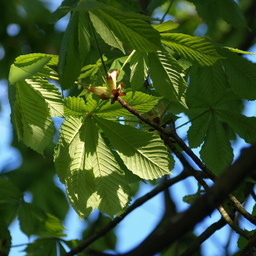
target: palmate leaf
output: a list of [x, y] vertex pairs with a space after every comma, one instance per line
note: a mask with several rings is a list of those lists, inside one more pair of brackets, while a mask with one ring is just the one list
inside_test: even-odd
[[129, 193], [129, 187], [126, 180], [125, 175], [121, 170], [109, 148], [107, 146], [101, 136], [98, 129], [95, 125], [93, 120], [90, 116], [86, 117], [73, 117], [71, 116], [64, 121], [61, 127], [61, 132], [59, 142], [55, 150], [55, 163], [58, 174], [62, 182], [66, 182], [67, 192], [72, 205], [78, 214], [80, 218], [87, 216], [93, 211], [96, 206], [100, 211], [112, 216], [123, 210], [126, 206], [129, 200], [128, 191]]
[[16, 91], [14, 107], [14, 117], [13, 122], [18, 134], [18, 138], [24, 142], [28, 146], [40, 153], [43, 154], [44, 149], [51, 143], [54, 133], [54, 125], [51, 116], [63, 116], [63, 111], [62, 98], [60, 93], [56, 87], [45, 80], [36, 77], [32, 79], [27, 79], [24, 81], [20, 81], [15, 84]]
[[211, 119], [208, 128], [205, 140], [200, 152], [201, 159], [214, 174], [217, 175], [221, 174], [224, 169], [228, 167], [231, 163], [233, 159], [233, 151], [230, 143], [228, 139], [225, 131], [216, 114], [212, 113]]
[[231, 87], [233, 88], [236, 94], [242, 98], [250, 100], [255, 100], [256, 98], [256, 64], [251, 63], [251, 62], [246, 59], [239, 56], [235, 53], [225, 49], [222, 49], [218, 48], [217, 50], [219, 51], [222, 56], [226, 57], [226, 59], [221, 60]]
[[[127, 103], [141, 113], [146, 113], [152, 109], [159, 100], [160, 98], [156, 97], [137, 91], [134, 94], [134, 96], [132, 92], [128, 92], [125, 96], [122, 97]], [[95, 111], [98, 116], [104, 117], [108, 117], [127, 116], [134, 116], [129, 111], [125, 109], [117, 102], [111, 105], [111, 101], [110, 101], [102, 103]], [[89, 105], [89, 100], [88, 103]]]
[[[161, 49], [161, 44], [160, 39], [159, 32], [146, 22], [138, 18], [140, 16], [118, 11], [113, 8], [108, 7], [96, 10], [90, 11], [90, 16], [92, 20], [94, 26], [97, 32], [101, 35], [102, 39], [109, 43], [106, 33], [108, 33], [113, 39], [113, 35], [116, 41], [116, 46], [111, 45], [122, 50], [119, 42], [126, 44], [132, 49], [139, 51], [146, 52], [152, 52]], [[107, 30], [104, 34], [105, 27]]]
[[148, 57], [146, 53], [140, 52], [135, 52], [131, 58], [130, 63], [131, 74], [130, 77], [130, 81], [133, 92], [137, 91], [140, 87], [142, 87], [144, 82], [147, 77], [148, 73], [148, 68], [149, 66], [148, 61]]
[[199, 65], [204, 66], [208, 66], [212, 65], [218, 60], [222, 58], [215, 49], [212, 45], [203, 38], [198, 37], [194, 37], [189, 35], [178, 33], [161, 33], [161, 40], [163, 44], [164, 44], [176, 52], [181, 56], [186, 59], [193, 62], [197, 62]]
[[127, 168], [137, 175], [143, 179], [155, 179], [161, 177], [166, 174], [170, 174], [170, 169], [172, 169], [174, 164], [173, 159], [171, 159], [162, 140], [156, 134], [147, 132], [143, 132], [132, 127], [126, 125], [124, 126], [95, 116], [95, 120], [99, 126], [103, 131], [113, 146], [120, 156]]
[[149, 55], [150, 77], [157, 92], [162, 96], [170, 100], [180, 102], [184, 106], [186, 106], [184, 96], [187, 86], [186, 82], [183, 77], [184, 77], [184, 70], [176, 60], [169, 53], [165, 52], [158, 51], [157, 53], [150, 53]]

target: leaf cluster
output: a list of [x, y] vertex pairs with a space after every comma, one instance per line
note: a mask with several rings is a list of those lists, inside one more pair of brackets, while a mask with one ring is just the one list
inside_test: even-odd
[[[217, 176], [232, 163], [234, 156], [231, 142], [239, 136], [252, 145], [256, 140], [256, 118], [240, 114], [243, 100], [256, 100], [256, 86], [255, 65], [238, 55], [248, 53], [234, 48], [219, 45], [207, 39], [178, 32], [179, 24], [172, 21], [163, 22], [151, 17], [152, 11], [164, 1], [151, 1], [147, 10], [149, 15], [140, 14], [141, 8], [136, 1], [121, 4], [117, 1], [65, 0], [61, 5], [49, 18], [49, 22], [55, 22], [70, 12], [71, 16], [61, 43], [59, 55], [38, 53], [23, 55], [16, 58], [10, 69], [9, 78], [9, 99], [12, 110], [12, 123], [19, 139], [27, 146], [43, 155], [48, 146], [52, 144], [55, 134], [54, 117], [62, 118], [58, 140], [54, 149], [54, 160], [56, 171], [61, 182], [65, 185], [68, 198], [80, 219], [87, 217], [96, 209], [112, 217], [121, 215], [127, 208], [131, 199], [130, 185], [139, 181], [154, 180], [170, 174], [175, 162], [163, 135], [149, 127], [121, 105], [116, 99], [104, 101], [91, 91], [107, 90], [107, 78], [113, 69], [119, 70], [118, 84], [123, 81], [125, 94], [122, 98], [130, 107], [165, 129], [176, 129], [172, 125], [181, 113], [187, 115], [191, 124], [187, 136], [190, 148], [200, 147], [201, 160]], [[3, 186], [3, 196], [1, 204], [12, 203], [16, 206], [22, 231], [28, 236], [35, 234], [44, 237], [46, 233], [58, 239], [41, 238], [26, 248], [28, 255], [38, 248], [43, 248], [46, 255], [55, 255], [56, 250], [64, 252], [63, 241], [59, 238], [64, 235], [63, 227], [57, 217], [45, 212], [39, 207], [24, 201], [22, 193], [7, 180], [1, 179]], [[200, 15], [210, 24], [216, 17], [205, 16], [202, 10], [217, 9], [217, 13], [227, 22], [236, 27], [245, 26], [245, 21], [235, 1], [227, 1], [228, 13], [221, 12], [223, 4], [216, 0], [207, 5], [192, 0]], [[69, 97], [64, 97], [64, 90], [69, 90]], [[239, 21], [232, 18], [235, 14], [239, 17]], [[6, 225], [1, 232], [8, 232]]]

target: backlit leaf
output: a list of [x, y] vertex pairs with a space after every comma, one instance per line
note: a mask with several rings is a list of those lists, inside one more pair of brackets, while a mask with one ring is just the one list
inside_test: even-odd
[[[160, 49], [161, 47], [159, 32], [146, 22], [142, 20], [137, 18], [137, 16], [133, 16], [126, 13], [122, 13], [112, 8], [102, 8], [104, 9], [94, 10], [90, 12], [90, 17], [93, 17], [92, 21], [95, 27], [97, 32], [100, 33], [101, 37], [105, 40], [112, 38], [116, 40], [116, 47], [122, 50], [122, 47], [119, 42], [126, 44], [132, 49], [139, 51], [151, 52]], [[105, 28], [108, 30], [104, 33]], [[97, 19], [97, 22], [94, 20]]]
[[122, 125], [96, 117], [95, 118], [99, 126], [104, 132], [111, 143], [120, 156], [127, 168], [137, 175], [141, 178], [146, 179], [155, 179], [161, 177], [166, 174], [170, 174], [170, 170], [173, 166], [173, 160], [170, 161], [170, 157], [162, 140], [156, 134], [147, 132], [143, 132], [132, 127], [126, 125]]
[[[146, 113], [152, 109], [160, 98], [156, 97], [137, 91], [133, 94], [132, 92], [128, 92], [125, 96], [122, 97], [124, 101], [125, 101], [131, 106], [141, 113]], [[116, 102], [112, 105], [110, 101], [106, 102], [105, 102], [101, 105], [95, 110], [98, 116], [105, 117], [132, 116], [134, 115], [127, 110], [122, 107], [120, 103]]]
[[149, 55], [150, 77], [153, 83], [153, 85], [157, 92], [162, 96], [172, 101], [176, 101], [181, 103], [182, 105], [186, 106], [184, 96], [185, 90], [186, 92], [187, 85], [184, 79], [184, 70], [176, 60], [169, 54], [165, 52], [158, 51], [157, 53], [150, 53]]
[[114, 157], [102, 138], [92, 118], [88, 117], [69, 117], [62, 123], [61, 130], [60, 139], [55, 152], [55, 163], [57, 170], [62, 182], [65, 182], [69, 198], [73, 206], [80, 218], [87, 216], [96, 208], [105, 213], [112, 216], [123, 210], [126, 206], [129, 199], [128, 194], [129, 188], [124, 174], [121, 170]]
[[208, 66], [212, 65], [218, 60], [222, 58], [215, 49], [212, 45], [203, 38], [198, 37], [194, 37], [189, 35], [178, 33], [162, 33], [161, 35], [161, 39], [162, 43], [169, 47], [176, 52], [181, 56], [184, 58], [190, 60], [188, 61], [196, 62], [202, 66]]

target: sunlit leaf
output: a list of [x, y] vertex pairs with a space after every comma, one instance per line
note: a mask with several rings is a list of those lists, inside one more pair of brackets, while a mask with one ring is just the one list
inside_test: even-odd
[[[120, 41], [125, 44], [126, 44], [132, 49], [139, 51], [151, 52], [162, 48], [161, 47], [159, 32], [146, 22], [142, 20], [137, 18], [137, 15], [133, 16], [126, 13], [122, 13], [112, 8], [102, 8], [104, 9], [94, 10], [90, 12], [90, 17], [93, 17], [92, 21], [97, 31], [106, 42], [109, 43], [110, 38], [115, 39], [116, 43], [115, 46], [111, 44], [113, 46], [118, 48], [122, 50], [122, 46], [120, 45]], [[104, 32], [104, 28], [108, 28], [106, 32]]]
[[111, 143], [120, 156], [126, 166], [135, 174], [144, 179], [155, 179], [161, 177], [166, 174], [170, 174], [170, 170], [173, 166], [173, 160], [170, 161], [169, 155], [163, 142], [156, 134], [147, 132], [143, 132], [136, 129], [132, 127], [125, 125], [125, 126], [109, 121], [96, 117], [95, 118], [99, 126], [104, 132]]
[[162, 43], [169, 47], [176, 52], [181, 56], [184, 58], [190, 60], [188, 61], [196, 62], [202, 66], [208, 66], [212, 65], [218, 60], [222, 58], [215, 49], [212, 45], [203, 38], [198, 37], [194, 37], [189, 35], [178, 33], [162, 33], [161, 35], [161, 39]]
[[54, 86], [49, 84], [47, 81], [43, 80], [32, 79], [32, 80], [27, 79], [26, 81], [21, 81], [16, 83], [16, 98], [14, 108], [14, 123], [18, 134], [18, 138], [24, 142], [28, 146], [40, 153], [43, 154], [44, 149], [50, 144], [53, 138], [54, 132], [54, 128], [53, 121], [51, 117], [51, 113], [53, 116], [61, 114], [63, 108], [61, 98], [58, 90]]
[[122, 210], [127, 204], [129, 199], [128, 194], [129, 188], [124, 174], [121, 170], [109, 148], [106, 145], [93, 121], [90, 117], [78, 117], [80, 118], [70, 117], [64, 121], [61, 127], [61, 133], [59, 142], [55, 151], [55, 163], [60, 180], [66, 183], [67, 191], [70, 200], [73, 206], [80, 218], [87, 216], [96, 208], [103, 212], [113, 216]]
[[12, 64], [9, 75], [9, 79], [10, 85], [11, 85], [19, 81], [22, 81], [28, 78], [32, 77], [42, 68], [51, 60], [51, 57], [46, 55], [38, 54], [29, 54], [31, 55], [27, 55], [20, 57], [16, 59], [14, 64]]
[[175, 29], [179, 27], [179, 24], [172, 21], [173, 20], [168, 20], [168, 21], [161, 23], [157, 25], [153, 25], [155, 26], [153, 27], [161, 33], [166, 32], [168, 32]]
[[[134, 96], [132, 92], [128, 92], [125, 96], [122, 97], [124, 101], [125, 101], [131, 106], [141, 113], [145, 113], [151, 110], [155, 105], [160, 98], [145, 94], [141, 92], [137, 91], [134, 94]], [[110, 101], [108, 101], [99, 106], [95, 111], [96, 112], [98, 116], [105, 117], [129, 116], [133, 116], [134, 115], [127, 110], [122, 107], [120, 103], [116, 102], [112, 105]]]
[[149, 54], [150, 77], [153, 83], [153, 85], [157, 92], [162, 96], [172, 101], [179, 101], [182, 105], [186, 106], [184, 95], [185, 91], [186, 91], [187, 85], [184, 79], [184, 70], [176, 60], [169, 54], [165, 52], [158, 51], [157, 53], [153, 53]]

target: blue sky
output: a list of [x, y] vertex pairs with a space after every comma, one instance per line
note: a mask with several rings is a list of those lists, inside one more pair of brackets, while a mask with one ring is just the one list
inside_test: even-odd
[[[149, 232], [153, 230], [160, 220], [163, 213], [163, 194], [159, 194], [137, 209], [124, 219], [117, 227], [116, 232], [118, 237], [117, 250], [120, 253], [125, 252], [137, 245], [146, 237]], [[21, 162], [21, 158], [18, 151], [10, 146], [12, 139], [12, 128], [10, 122], [10, 109], [7, 97], [7, 80], [0, 80], [0, 101], [2, 105], [2, 110], [0, 113], [0, 133], [2, 138], [0, 141], [0, 167], [9, 163], [12, 169], [17, 168]], [[183, 182], [175, 185], [170, 189], [172, 197], [178, 207], [178, 211], [182, 211], [190, 206], [182, 201], [184, 195], [196, 193], [197, 188], [197, 184], [192, 177]], [[203, 244], [204, 256], [212, 256], [223, 255], [224, 251], [224, 246], [229, 233], [229, 228], [225, 227], [213, 235], [208, 241]], [[81, 238], [81, 233], [84, 228], [86, 223], [80, 221], [73, 209], [71, 209], [65, 221], [64, 225], [66, 229], [67, 240]], [[18, 245], [33, 241], [34, 237], [29, 240], [20, 230], [18, 221], [17, 220], [12, 223], [10, 229], [13, 239], [11, 244]], [[195, 233], [199, 234], [205, 230], [210, 223], [216, 221], [220, 218], [219, 214], [216, 210], [211, 216], [206, 218], [203, 222], [197, 225]], [[255, 116], [256, 113], [255, 102], [247, 102], [244, 114], [248, 116]], [[135, 199], [151, 191], [152, 185], [142, 183], [141, 188]], [[10, 256], [22, 256], [26, 254], [22, 251], [26, 247], [16, 247], [11, 249]], [[243, 140], [239, 139], [234, 146], [235, 156], [239, 155], [240, 150], [245, 144]], [[56, 24], [56, 29], [60, 30], [64, 30], [68, 19], [64, 18]], [[55, 10], [60, 4], [61, 0], [48, 1], [51, 10]], [[172, 172], [175, 177], [183, 169], [177, 160], [175, 168]], [[185, 138], [189, 124], [178, 131], [181, 137]], [[176, 126], [179, 126], [187, 121], [186, 116], [178, 120]], [[234, 253], [236, 249], [236, 239], [232, 239], [231, 244]], [[249, 210], [254, 205], [250, 199], [247, 203]], [[256, 62], [255, 56], [246, 55], [251, 61]], [[25, 198], [29, 203], [30, 197], [28, 193]], [[256, 46], [249, 50], [256, 53]], [[65, 190], [61, 183], [57, 184]], [[214, 244], [218, 241], [218, 249]], [[251, 225], [246, 228], [251, 229]], [[0, 50], [0, 59], [1, 57], [1, 48]], [[200, 151], [197, 148], [195, 152]], [[89, 218], [93, 218], [93, 215]]]

